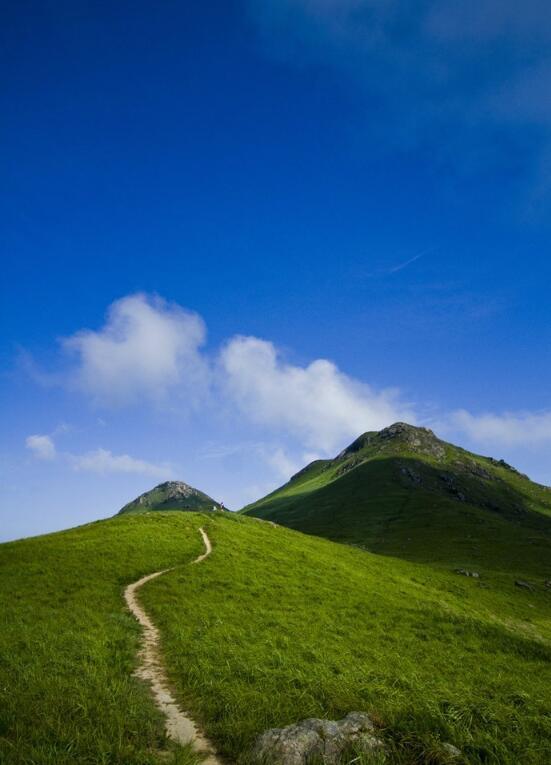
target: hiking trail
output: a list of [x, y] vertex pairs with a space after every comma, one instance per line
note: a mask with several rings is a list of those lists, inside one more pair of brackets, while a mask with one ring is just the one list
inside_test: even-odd
[[[140, 663], [134, 674], [150, 684], [155, 703], [165, 717], [165, 729], [168, 738], [181, 745], [191, 744], [194, 750], [201, 754], [207, 755], [201, 765], [222, 765], [222, 761], [218, 758], [212, 745], [190, 717], [180, 709], [169, 687], [169, 681], [160, 656], [160, 632], [137, 600], [137, 592], [148, 582], [176, 568], [176, 566], [149, 574], [130, 584], [124, 589], [124, 597], [128, 607], [143, 629], [142, 646], [139, 653]], [[206, 551], [199, 556], [191, 563], [198, 564], [211, 554], [212, 546], [209, 537], [201, 526], [199, 529]]]

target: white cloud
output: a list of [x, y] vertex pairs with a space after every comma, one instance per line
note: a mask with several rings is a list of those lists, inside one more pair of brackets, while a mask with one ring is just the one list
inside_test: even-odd
[[30, 449], [35, 457], [42, 460], [53, 460], [56, 456], [56, 447], [51, 437], [47, 435], [39, 435], [38, 434], [27, 437], [25, 442], [28, 449]]
[[170, 389], [178, 386], [180, 393], [195, 401], [206, 384], [208, 377], [207, 365], [199, 350], [205, 340], [206, 330], [203, 320], [196, 314], [186, 311], [159, 298], [137, 294], [122, 298], [110, 306], [106, 323], [99, 331], [83, 330], [63, 341], [64, 347], [78, 356], [79, 363], [70, 380], [73, 386], [91, 395], [95, 400], [105, 404], [120, 405], [136, 402], [146, 398], [158, 401], [164, 398]]
[[287, 481], [294, 475], [315, 460], [321, 458], [317, 453], [305, 452], [298, 456], [290, 456], [283, 448], [279, 447], [272, 451], [265, 451], [264, 456], [266, 462], [275, 472], [278, 477], [285, 481]]
[[449, 427], [464, 434], [474, 442], [489, 445], [514, 447], [536, 445], [551, 441], [551, 412], [535, 413], [530, 412], [474, 415], [465, 410], [458, 410], [449, 417]]
[[67, 455], [75, 470], [89, 471], [101, 474], [110, 473], [136, 473], [161, 478], [170, 478], [171, 470], [167, 465], [157, 465], [126, 455], [115, 455], [109, 450], [99, 448], [82, 455]]
[[304, 464], [295, 459], [291, 458], [282, 448], [278, 448], [272, 453], [267, 455], [267, 462], [274, 470], [279, 477], [286, 481], [294, 474], [304, 467]]
[[330, 453], [346, 441], [367, 430], [378, 430], [399, 419], [415, 420], [415, 416], [409, 407], [401, 403], [395, 390], [374, 391], [370, 386], [345, 375], [330, 360], [318, 359], [304, 367], [283, 363], [273, 343], [253, 337], [236, 336], [223, 349], [220, 357], [227, 394], [245, 416], [255, 423], [286, 431], [299, 438], [304, 445]]

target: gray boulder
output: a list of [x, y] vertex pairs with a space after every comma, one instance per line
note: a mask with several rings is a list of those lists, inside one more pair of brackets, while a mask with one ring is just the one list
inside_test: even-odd
[[479, 572], [466, 570], [467, 569], [457, 569], [456, 568], [455, 573], [468, 577], [479, 578], [480, 576]]
[[530, 583], [529, 583], [525, 581], [521, 580], [517, 580], [515, 581], [515, 585], [519, 588], [525, 589], [533, 592], [534, 588]]
[[459, 758], [462, 754], [460, 750], [451, 743], [443, 743], [443, 748], [451, 757], [455, 759]]
[[327, 765], [338, 765], [342, 754], [352, 746], [364, 751], [372, 751], [383, 747], [382, 741], [376, 737], [373, 723], [367, 714], [359, 712], [350, 712], [343, 720], [335, 721], [313, 718], [279, 729], [269, 729], [259, 736], [253, 750], [253, 760], [261, 765], [306, 765], [312, 758], [321, 759]]

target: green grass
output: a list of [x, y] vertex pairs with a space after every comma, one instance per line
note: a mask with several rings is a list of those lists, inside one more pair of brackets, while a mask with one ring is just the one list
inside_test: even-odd
[[[551, 761], [550, 681], [551, 595], [541, 590], [530, 592], [516, 589], [501, 570], [490, 571], [483, 582], [464, 578], [444, 569], [377, 555], [236, 515], [159, 512], [120, 517], [66, 532], [0, 546], [0, 582], [4, 621], [0, 633], [0, 762], [30, 765], [81, 763], [148, 765], [159, 761], [156, 751], [167, 745], [147, 688], [132, 676], [140, 632], [121, 600], [124, 585], [145, 573], [191, 560], [202, 548], [197, 526], [206, 527], [215, 550], [198, 566], [184, 565], [145, 585], [139, 598], [160, 628], [168, 673], [183, 707], [191, 711], [223, 753], [240, 765], [246, 765], [254, 738], [267, 727], [286, 725], [309, 716], [337, 718], [354, 709], [372, 712], [386, 743], [385, 763], [448, 763], [444, 742], [460, 747], [468, 763], [544, 765]], [[175, 762], [191, 762], [192, 754], [174, 749]]]
[[445, 763], [450, 760], [441, 744], [449, 741], [464, 750], [467, 762], [524, 765], [549, 763], [551, 755], [550, 682], [549, 672], [551, 625], [548, 593], [526, 593], [511, 587], [505, 595], [497, 581], [485, 587], [449, 572], [379, 556], [235, 516], [211, 519], [207, 526], [215, 547], [213, 555], [200, 566], [176, 571], [156, 581], [144, 592], [143, 601], [161, 628], [170, 674], [186, 706], [191, 708], [224, 753], [239, 762], [247, 762], [247, 753], [257, 734], [268, 727], [286, 725], [309, 716], [337, 718], [352, 710], [370, 710], [380, 723], [391, 763]]
[[[145, 765], [159, 761], [154, 752], [165, 745], [163, 726], [146, 688], [133, 677], [139, 636], [138, 626], [123, 606], [122, 593], [124, 585], [151, 571], [188, 561], [201, 550], [198, 515], [179, 513], [150, 520], [151, 516], [129, 517], [91, 524], [66, 532], [0, 545], [0, 599], [1, 603], [0, 654], [0, 763], [38, 765], [110, 764]], [[189, 763], [194, 760], [183, 750], [173, 762]]]
[[[378, 553], [441, 566], [500, 571], [513, 582], [515, 578], [528, 578], [534, 586], [541, 588], [550, 575], [551, 545], [551, 490], [534, 483], [515, 471], [490, 459], [478, 456], [426, 435], [417, 429], [410, 429], [427, 442], [418, 449], [400, 438], [386, 439], [370, 433], [368, 443], [333, 460], [320, 460], [313, 463], [279, 489], [245, 508], [242, 512], [273, 521], [301, 531], [348, 544], [356, 544]], [[463, 501], [446, 484], [445, 477], [452, 482]]]

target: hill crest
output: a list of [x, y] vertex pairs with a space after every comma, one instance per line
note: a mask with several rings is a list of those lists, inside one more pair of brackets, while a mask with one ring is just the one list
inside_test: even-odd
[[294, 475], [287, 483], [241, 511], [308, 533], [368, 548], [373, 551], [425, 562], [438, 560], [466, 568], [483, 564], [506, 568], [519, 559], [532, 560], [534, 569], [541, 571], [548, 550], [551, 527], [551, 489], [535, 483], [504, 461], [475, 454], [438, 438], [430, 429], [398, 422], [380, 431], [363, 433], [333, 459], [316, 460]]
[[203, 511], [205, 510], [222, 509], [222, 505], [203, 492], [182, 481], [171, 480], [159, 484], [152, 489], [142, 494], [124, 506], [118, 514], [134, 513], [161, 510]]

